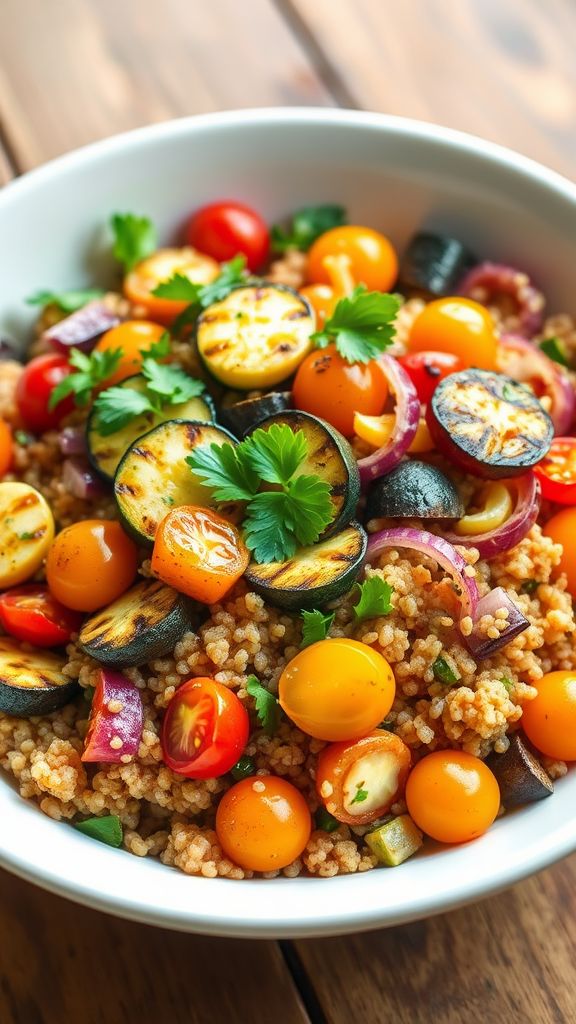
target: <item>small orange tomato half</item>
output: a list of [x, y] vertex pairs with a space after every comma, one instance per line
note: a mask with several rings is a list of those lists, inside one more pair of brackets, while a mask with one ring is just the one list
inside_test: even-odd
[[410, 816], [423, 832], [442, 843], [463, 843], [478, 837], [488, 830], [497, 816], [500, 804], [500, 792], [496, 778], [484, 762], [475, 756], [459, 750], [435, 751], [421, 759], [409, 775], [405, 796]]
[[537, 690], [537, 696], [523, 705], [521, 724], [530, 742], [542, 753], [552, 758], [576, 762], [576, 672], [564, 670], [547, 673], [539, 680], [533, 684]]
[[576, 533], [576, 508], [566, 508], [557, 513], [549, 519], [543, 528], [543, 533], [555, 542], [563, 546], [563, 551], [560, 561], [560, 570], [566, 574], [568, 591], [575, 600], [576, 598], [576, 547], [574, 540]]
[[169, 280], [173, 275], [178, 274], [197, 284], [208, 284], [218, 276], [221, 267], [215, 260], [191, 247], [160, 249], [137, 265], [125, 278], [123, 287], [125, 296], [135, 305], [142, 306], [151, 319], [165, 325], [170, 325], [187, 306], [189, 302], [155, 296], [153, 293], [157, 286]]
[[248, 870], [263, 872], [280, 869], [290, 864], [303, 852], [311, 833], [311, 815], [304, 797], [291, 783], [274, 776], [255, 776], [239, 782], [225, 793], [218, 807], [216, 815], [216, 832], [224, 853], [237, 864]]
[[151, 567], [154, 575], [177, 590], [205, 604], [212, 604], [220, 600], [245, 572], [249, 562], [249, 554], [236, 527], [227, 520], [211, 510], [194, 506], [180, 506], [170, 511], [159, 525], [154, 544]]
[[56, 536], [49, 550], [46, 563], [46, 577], [51, 594], [67, 608], [87, 612], [96, 610], [115, 600], [131, 585], [137, 572], [138, 555], [136, 546], [115, 521], [93, 519], [79, 522], [67, 527]]
[[169, 704], [164, 718], [161, 741], [164, 761], [172, 770], [189, 778], [200, 779], [218, 777], [229, 771], [239, 759], [247, 742], [249, 733], [249, 718], [246, 710], [234, 692], [224, 685], [210, 678], [193, 678], [179, 686]]
[[293, 385], [293, 395], [296, 408], [325, 419], [334, 426], [347, 438], [354, 434], [354, 417], [357, 412], [368, 415], [376, 415], [382, 412], [388, 395], [387, 381], [378, 363], [374, 360], [364, 364], [359, 363], [349, 364], [338, 352], [335, 345], [328, 345], [324, 350], [311, 352], [299, 366]]
[[411, 763], [411, 752], [401, 739], [389, 731], [381, 729], [353, 742], [329, 744], [320, 754], [317, 767], [316, 784], [318, 794], [329, 812], [341, 822], [357, 825], [370, 823], [388, 812], [391, 806], [403, 793]]
[[12, 432], [9, 425], [3, 420], [0, 420], [0, 478], [4, 476], [11, 467], [13, 455], [13, 447]]
[[382, 291], [386, 292], [393, 285], [398, 273], [398, 263], [396, 253], [390, 241], [383, 235], [374, 229], [362, 226], [347, 225], [333, 228], [323, 234], [313, 243], [308, 256], [308, 281], [312, 283], [330, 283], [331, 275], [325, 261], [327, 257], [345, 255], [349, 257], [351, 274], [357, 284], [363, 283], [368, 290]]
[[141, 370], [143, 357], [153, 344], [157, 343], [163, 335], [165, 329], [159, 324], [144, 320], [125, 321], [125, 322], [107, 331], [98, 342], [95, 347], [95, 351], [102, 352], [121, 350], [122, 355], [116, 368], [104, 383], [104, 388], [114, 385], [131, 376], [138, 374]]
[[492, 316], [486, 308], [473, 300], [457, 297], [446, 297], [429, 302], [413, 322], [408, 339], [408, 348], [410, 353], [431, 351], [451, 354], [459, 358], [464, 366], [492, 370], [497, 368], [497, 341]]

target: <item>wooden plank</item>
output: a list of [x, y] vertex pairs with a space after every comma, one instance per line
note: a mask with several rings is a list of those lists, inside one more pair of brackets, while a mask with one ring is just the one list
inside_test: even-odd
[[549, 0], [546, 4], [517, 0], [405, 0], [339, 0], [337, 6], [330, 0], [277, 0], [303, 41], [340, 79], [339, 96], [348, 96], [350, 105], [437, 122], [474, 133], [515, 148], [573, 177], [576, 165], [576, 62], [573, 57], [576, 33], [576, 6], [568, 0]]
[[282, 104], [328, 104], [332, 100], [296, 39], [270, 0], [250, 0], [249, 8], [232, 0], [211, 0], [207, 3], [171, 0], [155, 3], [136, 0], [70, 0], [4, 0], [0, 6], [0, 116], [20, 169], [27, 169], [59, 153], [107, 135], [171, 117], [226, 108]]
[[385, 931], [356, 936], [296, 943], [303, 969], [313, 978], [317, 996], [329, 1024], [348, 1024], [351, 1020], [361, 1019], [363, 1024], [381, 1024], [390, 1020], [397, 1024], [460, 1024], [464, 1021], [501, 1021], [514, 1024], [536, 1021], [540, 1024], [567, 1024], [576, 1020], [574, 998], [574, 951], [576, 943], [576, 856], [497, 897], [447, 915]]
[[81, 907], [38, 890], [0, 871], [0, 1019], [3, 1024], [60, 1024], [80, 1021], [84, 1024], [149, 1024], [198, 1024], [248, 1021], [252, 1024], [310, 1024], [277, 945], [271, 942], [249, 942], [190, 936], [125, 922]]

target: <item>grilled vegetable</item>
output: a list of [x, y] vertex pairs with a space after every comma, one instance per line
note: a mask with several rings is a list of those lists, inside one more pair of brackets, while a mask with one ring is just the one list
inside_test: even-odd
[[429, 295], [440, 296], [452, 294], [463, 275], [474, 265], [475, 257], [457, 239], [444, 235], [440, 235], [429, 232], [420, 232], [413, 237], [401, 260], [399, 274], [399, 288], [422, 291]]
[[85, 352], [89, 352], [104, 333], [121, 323], [121, 317], [103, 302], [99, 300], [94, 300], [53, 325], [43, 332], [42, 340], [56, 350], [69, 351], [72, 347], [80, 349]]
[[427, 408], [426, 417], [430, 432], [438, 448], [461, 468], [480, 477], [493, 479], [520, 475], [541, 460], [549, 450], [554, 432], [552, 421], [531, 391], [503, 374], [482, 370], [466, 370], [449, 376], [439, 384]]
[[[99, 431], [99, 419], [97, 411], [93, 409], [87, 421], [87, 441], [90, 460], [95, 468], [106, 478], [113, 479], [120, 460], [132, 444], [139, 438], [161, 423], [176, 419], [210, 422], [214, 419], [214, 409], [208, 396], [194, 398], [177, 405], [167, 405], [162, 412], [136, 415], [126, 426], [107, 436], [102, 436]], [[147, 381], [141, 374], [123, 380], [118, 386], [128, 391], [145, 392]]]
[[551, 795], [554, 790], [553, 781], [517, 733], [510, 737], [510, 745], [507, 751], [502, 754], [493, 754], [485, 761], [496, 777], [500, 788], [502, 802], [507, 809], [516, 806], [537, 801]]
[[417, 460], [403, 461], [388, 474], [375, 482], [370, 491], [367, 502], [366, 511], [367, 519], [383, 517], [398, 518], [459, 519], [464, 513], [463, 503], [453, 483], [438, 468]]
[[62, 670], [67, 660], [66, 657], [42, 650], [22, 652], [19, 643], [0, 636], [0, 711], [18, 717], [27, 717], [46, 714], [67, 703], [73, 698], [78, 689], [77, 682], [64, 675]]
[[114, 489], [122, 522], [128, 531], [141, 542], [152, 543], [159, 523], [173, 507], [183, 505], [214, 506], [210, 490], [200, 483], [185, 461], [196, 447], [235, 441], [227, 431], [213, 425], [194, 421], [172, 420], [161, 424], [142, 437], [130, 447], [120, 462], [115, 476]]
[[160, 658], [172, 650], [191, 623], [190, 610], [185, 599], [173, 589], [156, 580], [146, 580], [137, 584], [112, 603], [98, 612], [86, 621], [80, 633], [79, 642], [84, 652], [103, 664], [118, 667], [142, 664], [155, 658]]
[[228, 407], [220, 408], [219, 417], [224, 426], [232, 432], [236, 437], [240, 438], [253, 427], [259, 424], [261, 420], [291, 408], [292, 404], [291, 392], [272, 392], [261, 397], [245, 400]]
[[7, 481], [0, 483], [0, 588], [6, 588], [27, 581], [40, 567], [54, 537], [54, 521], [51, 510], [45, 499], [37, 490], [25, 483]]
[[334, 518], [325, 531], [324, 536], [328, 536], [340, 530], [353, 519], [360, 494], [360, 477], [357, 462], [349, 443], [335, 428], [325, 421], [310, 414], [299, 411], [290, 410], [269, 417], [257, 424], [258, 429], [268, 430], [273, 424], [288, 425], [293, 432], [302, 431], [306, 439], [308, 452], [306, 460], [299, 466], [297, 475], [316, 475], [329, 484], [331, 491], [330, 495], [334, 510]]
[[380, 862], [388, 866], [398, 866], [415, 853], [423, 844], [423, 837], [422, 833], [406, 813], [387, 822], [372, 832], [366, 834], [364, 838], [367, 845]]
[[307, 301], [287, 286], [264, 284], [260, 286], [244, 286], [234, 289], [222, 300], [208, 307], [197, 320], [196, 336], [199, 353], [210, 373], [223, 384], [234, 389], [270, 388], [291, 376], [312, 346], [311, 337], [315, 327], [313, 315]]
[[88, 729], [85, 739], [82, 761], [91, 762], [119, 763], [131, 759], [137, 754], [143, 730], [144, 712], [141, 694], [135, 683], [120, 673], [107, 669], [100, 669], [91, 708]]
[[352, 523], [339, 533], [315, 545], [300, 549], [294, 557], [284, 562], [274, 562], [266, 564], [251, 563], [244, 576], [251, 587], [273, 605], [290, 609], [318, 607], [339, 597], [350, 589], [360, 573], [366, 549], [367, 539], [365, 532], [358, 524]]

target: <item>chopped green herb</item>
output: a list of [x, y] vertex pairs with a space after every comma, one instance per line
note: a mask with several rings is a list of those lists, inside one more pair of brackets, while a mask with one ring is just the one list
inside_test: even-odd
[[26, 447], [34, 441], [34, 437], [30, 434], [23, 430], [17, 429], [19, 430], [14, 431], [14, 438], [17, 443], [22, 447]]
[[207, 284], [198, 284], [193, 282], [183, 274], [177, 272], [168, 280], [160, 283], [153, 291], [154, 296], [185, 302], [189, 304], [180, 316], [175, 321], [172, 328], [175, 334], [179, 336], [185, 328], [194, 322], [203, 309], [224, 298], [232, 288], [247, 281], [246, 268], [246, 261], [244, 255], [239, 255], [230, 261], [222, 265], [219, 275], [211, 282]]
[[264, 731], [267, 735], [271, 736], [275, 734], [278, 728], [280, 721], [280, 706], [275, 696], [266, 689], [254, 675], [249, 675], [246, 684], [246, 689], [249, 695], [254, 698], [256, 711], [260, 723]]
[[340, 826], [340, 822], [323, 807], [319, 807], [315, 813], [315, 824], [317, 828], [326, 832], [331, 833], [335, 831]]
[[533, 594], [537, 589], [540, 584], [540, 581], [532, 579], [531, 580], [527, 580], [522, 583], [521, 588], [522, 591], [528, 594]]
[[272, 247], [275, 252], [284, 252], [289, 249], [297, 249], [301, 251], [307, 251], [318, 237], [330, 229], [346, 224], [346, 213], [345, 208], [337, 204], [323, 204], [316, 206], [303, 208], [295, 212], [287, 229], [279, 225], [274, 225], [271, 230], [271, 237]]
[[31, 532], [25, 531], [17, 535], [19, 540], [26, 541], [35, 539], [35, 534]]
[[516, 397], [516, 393], [514, 387], [505, 382], [502, 389], [502, 396], [505, 400], [510, 401], [514, 401]]
[[56, 305], [61, 311], [69, 314], [81, 308], [90, 302], [102, 297], [106, 293], [101, 289], [90, 288], [86, 289], [71, 290], [59, 292], [55, 292], [44, 290], [39, 291], [27, 297], [26, 302], [30, 305], [36, 305], [44, 307], [48, 305]]
[[205, 391], [205, 385], [200, 380], [190, 377], [181, 367], [171, 364], [159, 364], [150, 355], [143, 359], [141, 371], [147, 382], [145, 392], [139, 392], [113, 385], [102, 392], [93, 404], [98, 416], [98, 433], [102, 436], [109, 436], [121, 429], [135, 417], [147, 413], [161, 413], [166, 405], [175, 405], [183, 403]]
[[357, 622], [365, 619], [388, 615], [394, 609], [390, 599], [394, 589], [378, 575], [369, 576], [362, 584], [356, 584], [359, 599], [353, 607], [353, 611]]
[[121, 264], [126, 272], [131, 271], [135, 265], [150, 255], [157, 247], [157, 234], [153, 223], [147, 218], [129, 214], [114, 214], [111, 219], [111, 225], [114, 236], [113, 256]]
[[105, 381], [116, 369], [122, 357], [123, 353], [121, 349], [110, 350], [101, 352], [95, 350], [88, 355], [73, 347], [68, 357], [70, 365], [76, 370], [60, 381], [51, 393], [49, 401], [49, 409], [53, 409], [61, 400], [69, 395], [73, 395], [77, 406], [83, 406], [87, 404], [92, 394], [93, 389]]
[[357, 791], [354, 797], [350, 802], [352, 804], [364, 802], [368, 797], [369, 794], [368, 791], [362, 788], [362, 782], [357, 785]]
[[322, 640], [326, 639], [329, 630], [334, 620], [335, 612], [325, 614], [319, 610], [314, 610], [308, 611], [304, 610], [300, 613], [303, 621], [302, 639], [301, 646], [303, 648]]
[[159, 340], [151, 345], [149, 349], [146, 350], [146, 355], [151, 358], [158, 360], [167, 357], [171, 350], [171, 344], [172, 340], [168, 331], [164, 331]]
[[503, 676], [500, 681], [504, 686], [508, 692], [510, 692], [514, 685], [513, 681], [508, 678], [509, 677]]
[[568, 368], [569, 364], [565, 346], [562, 340], [554, 336], [540, 341], [540, 349], [551, 359], [555, 362]]
[[331, 317], [326, 321], [323, 331], [314, 333], [312, 337], [318, 347], [323, 348], [333, 342], [341, 356], [349, 363], [365, 363], [376, 358], [392, 344], [395, 331], [393, 323], [400, 307], [400, 299], [396, 295], [377, 292], [368, 292], [363, 285], [359, 285], [350, 296], [339, 301]]
[[173, 506], [174, 505], [175, 499], [171, 496], [162, 496], [161, 501], [165, 504], [169, 506]]
[[236, 781], [240, 781], [255, 774], [256, 768], [252, 759], [246, 755], [242, 755], [230, 771], [230, 773]]
[[446, 685], [454, 685], [460, 678], [459, 672], [455, 670], [444, 656], [440, 655], [434, 662], [432, 666], [433, 673], [436, 680]]
[[81, 822], [74, 823], [74, 827], [79, 831], [91, 838], [117, 848], [122, 845], [123, 837], [123, 830], [121, 822], [118, 816], [114, 815], [107, 815], [100, 817], [93, 817]]

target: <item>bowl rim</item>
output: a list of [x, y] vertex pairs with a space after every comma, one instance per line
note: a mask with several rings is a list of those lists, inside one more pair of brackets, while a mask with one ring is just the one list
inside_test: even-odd
[[[83, 868], [64, 874], [42, 861], [42, 856], [23, 858], [16, 839], [0, 837], [0, 867], [53, 893], [123, 918], [182, 931], [194, 931], [206, 934], [257, 938], [310, 937], [366, 930], [401, 923], [458, 907], [499, 891], [549, 865], [576, 849], [576, 819], [561, 821], [553, 832], [535, 836], [529, 850], [521, 849], [513, 860], [504, 860], [495, 878], [485, 871], [471, 881], [464, 871], [452, 876], [451, 884], [385, 907], [364, 897], [356, 907], [339, 907], [338, 892], [351, 876], [330, 879], [299, 879], [307, 887], [322, 885], [326, 896], [310, 920], [304, 919], [301, 910], [287, 908], [280, 914], [269, 906], [252, 917], [243, 899], [243, 911], [236, 913], [229, 898], [238, 890], [229, 879], [209, 879], [215, 898], [213, 912], [196, 912], [191, 897], [191, 907], [175, 903], [165, 908], [159, 900], [150, 905], [124, 889], [102, 891], [83, 877]], [[48, 182], [103, 157], [203, 131], [221, 132], [234, 127], [272, 124], [299, 127], [337, 126], [349, 131], [358, 129], [415, 139], [471, 155], [487, 163], [511, 170], [576, 205], [576, 185], [559, 173], [501, 145], [467, 133], [426, 122], [385, 114], [334, 108], [300, 107], [246, 109], [188, 116], [138, 128], [97, 141], [60, 156], [11, 181], [0, 190], [0, 212], [15, 199]], [[102, 863], [102, 879], [124, 852], [100, 846], [96, 852]], [[288, 879], [242, 883], [253, 894], [255, 886], [266, 886], [272, 898], [263, 902], [272, 904], [279, 885], [290, 888]], [[61, 845], [74, 854], [74, 845], [84, 839], [70, 828], [69, 838], [63, 835]], [[22, 801], [28, 815], [42, 814], [27, 801]], [[192, 888], [207, 883], [203, 878], [187, 879]], [[43, 822], [35, 818], [36, 825], [53, 826], [43, 815]], [[453, 849], [466, 852], [466, 846]]]

